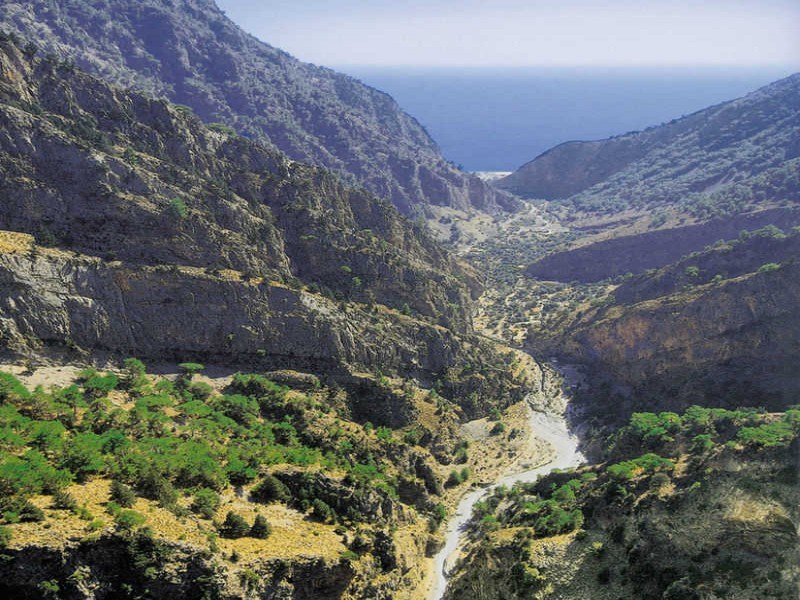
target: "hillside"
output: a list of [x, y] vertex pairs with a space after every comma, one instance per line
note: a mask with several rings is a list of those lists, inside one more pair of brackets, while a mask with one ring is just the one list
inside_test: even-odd
[[0, 84], [2, 191], [7, 200], [0, 216], [0, 228], [9, 230], [2, 255], [2, 330], [5, 347], [20, 352], [45, 346], [139, 355], [144, 358], [217, 360], [234, 364], [284, 365], [295, 362], [326, 372], [349, 369], [400, 371], [426, 380], [457, 381], [462, 363], [472, 365], [462, 378], [487, 391], [507, 375], [489, 369], [504, 361], [487, 343], [471, 334], [469, 285], [475, 286], [473, 277], [393, 207], [364, 191], [347, 187], [326, 171], [294, 163], [239, 136], [206, 128], [194, 117], [167, 103], [116, 89], [63, 63], [47, 59], [31, 62], [12, 44], [4, 43], [0, 52], [3, 78]]
[[108, 81], [188, 106], [204, 121], [225, 123], [241, 134], [273, 145], [293, 159], [324, 166], [391, 202], [407, 215], [425, 214], [431, 206], [448, 206], [464, 211], [478, 210], [494, 212], [515, 206], [514, 201], [447, 163], [423, 127], [399, 108], [392, 98], [347, 76], [300, 61], [244, 33], [210, 0], [150, 0], [134, 3], [117, 0], [35, 0], [31, 2], [4, 2], [0, 8], [0, 26], [39, 46], [41, 54], [53, 53]]
[[[2, 573], [0, 591], [14, 597], [164, 597], [241, 597], [248, 594], [303, 598], [417, 597], [441, 522], [470, 476], [490, 477], [518, 455], [524, 426], [525, 398], [542, 378], [537, 366], [514, 351], [473, 333], [470, 297], [481, 289], [473, 270], [450, 256], [426, 231], [387, 202], [321, 168], [302, 164], [221, 126], [206, 126], [185, 108], [111, 85], [51, 56], [37, 57], [5, 35], [0, 42], [0, 191], [6, 200], [0, 213], [0, 464]], [[483, 445], [490, 454], [472, 453], [461, 423], [491, 414], [516, 426], [497, 430]], [[54, 382], [51, 371], [73, 373]], [[148, 374], [142, 361], [159, 366]]]
[[[701, 216], [728, 208], [723, 200], [732, 205], [793, 199], [800, 189], [794, 161], [800, 159], [798, 136], [800, 127], [800, 73], [769, 85], [742, 98], [705, 109], [666, 124], [600, 141], [567, 142], [541, 155], [501, 181], [500, 185], [528, 197], [568, 200], [567, 205], [575, 211], [599, 212], [662, 207], [671, 204], [685, 204], [687, 212]], [[757, 192], [768, 183], [779, 196], [766, 198]], [[746, 191], [755, 191], [757, 198], [746, 198]]]
[[572, 599], [662, 598], [670, 600], [795, 598], [799, 586], [797, 525], [800, 521], [797, 451], [800, 413], [796, 408], [780, 414], [764, 414], [757, 411], [713, 409], [694, 406], [682, 413], [635, 413], [630, 422], [606, 442], [602, 462], [549, 476], [536, 483], [498, 490], [479, 507], [471, 531], [471, 544], [467, 555], [458, 569], [447, 599], [471, 597], [478, 600], [559, 598]]
[[796, 300], [800, 291], [800, 270], [797, 263], [800, 235], [796, 230], [786, 234], [771, 226], [684, 257], [680, 261], [607, 287], [601, 295], [563, 312], [546, 327], [531, 333], [528, 342], [533, 351], [545, 355], [556, 353], [568, 360], [585, 363], [600, 381], [605, 378], [610, 386], [596, 389], [584, 399], [588, 413], [607, 423], [626, 419], [632, 411], [658, 408], [678, 410], [693, 403], [732, 408], [739, 406], [763, 406], [776, 411], [795, 403], [800, 386], [793, 358], [800, 347], [800, 317]]
[[717, 241], [734, 237], [741, 231], [771, 225], [785, 228], [800, 224], [798, 204], [800, 197], [800, 75], [794, 75], [733, 101], [717, 105], [663, 125], [601, 141], [571, 142], [558, 146], [524, 166], [497, 184], [526, 196], [550, 199], [542, 204], [570, 228], [570, 235], [562, 237], [561, 244], [530, 265], [528, 276], [543, 280], [593, 282], [660, 267]]

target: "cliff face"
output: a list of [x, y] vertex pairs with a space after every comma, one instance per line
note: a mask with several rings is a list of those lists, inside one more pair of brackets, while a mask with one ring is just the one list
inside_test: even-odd
[[4, 174], [0, 189], [7, 200], [0, 215], [0, 229], [32, 233], [39, 243], [138, 264], [174, 264], [213, 269], [232, 269], [264, 279], [290, 281], [296, 277], [337, 297], [407, 308], [462, 331], [468, 326], [469, 276], [417, 227], [396, 213], [394, 208], [362, 190], [348, 188], [325, 171], [292, 162], [245, 139], [205, 129], [197, 119], [166, 104], [112, 88], [64, 64], [46, 60], [32, 64], [9, 45], [0, 52], [0, 124], [0, 161]]
[[581, 361], [609, 377], [617, 385], [626, 386], [629, 393], [606, 405], [600, 401], [591, 410], [614, 417], [653, 406], [676, 409], [693, 403], [728, 406], [762, 405], [775, 410], [793, 404], [800, 386], [792, 358], [800, 348], [800, 319], [796, 299], [800, 289], [800, 269], [796, 262], [798, 237], [768, 229], [729, 243], [722, 243], [702, 253], [687, 256], [679, 262], [621, 283], [600, 306], [575, 314], [571, 322], [550, 338], [530, 339], [530, 343], [539, 352], [561, 352], [573, 360]]
[[657, 127], [604, 140], [563, 144], [543, 154], [500, 182], [501, 186], [527, 196], [551, 199], [568, 199], [576, 209], [598, 212], [613, 204], [618, 208], [650, 206], [689, 200], [702, 205], [705, 196], [728, 201], [738, 201], [745, 188], [765, 188], [766, 178], [786, 197], [797, 193], [796, 166], [789, 168], [786, 163], [797, 159], [800, 154], [797, 135], [800, 128], [800, 75], [793, 75], [732, 102], [724, 103]]
[[47, 59], [32, 61], [8, 42], [0, 47], [0, 165], [4, 174], [0, 189], [6, 200], [0, 213], [3, 288], [2, 327], [6, 345], [20, 351], [45, 344], [157, 358], [194, 356], [208, 361], [279, 366], [301, 365], [315, 373], [349, 369], [394, 371], [431, 381], [441, 378], [451, 392], [488, 394], [501, 400], [524, 392], [501, 370], [452, 375], [465, 363], [494, 369], [504, 361], [492, 345], [471, 335], [469, 290], [477, 285], [473, 274], [454, 260], [420, 228], [368, 192], [346, 186], [328, 172], [294, 162], [243, 138], [206, 129], [196, 118], [164, 102], [118, 90], [63, 63]]
[[320, 295], [257, 280], [249, 280], [232, 273], [220, 275], [189, 267], [137, 267], [117, 262], [110, 264], [97, 258], [73, 255], [45, 248], [33, 248], [28, 252], [0, 253], [2, 335], [3, 345], [21, 348], [43, 344], [74, 345], [78, 347], [153, 358], [180, 359], [193, 356], [208, 361], [257, 364], [271, 368], [289, 367], [322, 372], [350, 365], [364, 370], [380, 366], [386, 370], [428, 374], [440, 372], [460, 359], [465, 344], [448, 330], [386, 310], [378, 316], [365, 307], [342, 304]]
[[36, 0], [32, 2], [5, 2], [0, 9], [1, 26], [41, 46], [43, 52], [52, 52], [109, 81], [145, 91], [188, 106], [205, 122], [223, 122], [242, 134], [274, 145], [293, 159], [327, 167], [392, 202], [405, 214], [423, 213], [427, 205], [449, 206], [463, 210], [479, 209], [492, 212], [515, 206], [511, 198], [447, 164], [422, 126], [400, 109], [391, 97], [342, 74], [302, 62], [242, 32], [211, 0], [151, 0], [134, 3], [119, 1]]

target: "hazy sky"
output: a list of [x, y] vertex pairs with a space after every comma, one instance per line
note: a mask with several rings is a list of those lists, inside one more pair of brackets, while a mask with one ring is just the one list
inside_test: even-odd
[[800, 0], [216, 0], [222, 9], [247, 31], [301, 59], [323, 65], [537, 66], [546, 65], [791, 65], [800, 68]]

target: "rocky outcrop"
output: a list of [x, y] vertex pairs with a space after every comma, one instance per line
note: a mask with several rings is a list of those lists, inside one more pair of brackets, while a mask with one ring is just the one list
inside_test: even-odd
[[223, 122], [242, 134], [274, 145], [293, 159], [327, 167], [392, 202], [405, 214], [422, 214], [429, 205], [494, 212], [517, 205], [513, 199], [447, 163], [421, 124], [402, 111], [391, 97], [340, 73], [301, 62], [243, 32], [210, 0], [154, 0], [133, 4], [123, 1], [36, 0], [32, 2], [5, 2], [0, 9], [0, 26], [41, 46], [41, 53], [50, 52], [119, 85], [136, 88], [190, 107], [205, 122]]
[[[46, 591], [45, 583], [57, 582], [58, 597], [70, 599], [105, 599], [127, 597], [131, 589], [140, 591], [149, 597], [160, 598], [172, 596], [190, 598], [212, 597], [226, 599], [254, 597], [277, 600], [287, 598], [308, 600], [337, 599], [344, 597], [357, 572], [349, 562], [298, 557], [290, 562], [282, 560], [262, 560], [245, 571], [188, 545], [161, 541], [140, 535], [128, 538], [108, 534], [95, 541], [83, 541], [60, 549], [30, 546], [4, 551], [6, 558], [0, 568], [2, 579], [0, 590], [7, 598], [40, 598]], [[351, 597], [358, 597], [359, 590], [350, 589]]]
[[471, 353], [470, 346], [449, 330], [387, 310], [378, 318], [368, 308], [342, 304], [321, 295], [258, 281], [235, 281], [199, 270], [179, 267], [130, 267], [121, 263], [105, 264], [101, 259], [68, 255], [55, 250], [41, 249], [33, 252], [0, 254], [2, 345], [20, 348], [54, 344], [160, 359], [187, 359], [192, 356], [210, 362], [257, 364], [263, 368], [292, 368], [323, 372], [346, 366], [423, 374], [439, 373]]
[[166, 103], [116, 89], [67, 65], [50, 60], [32, 61], [8, 42], [0, 47], [0, 125], [0, 168], [4, 171], [0, 192], [5, 199], [0, 216], [0, 229], [31, 233], [41, 244], [66, 248], [110, 260], [146, 265], [175, 264], [212, 269], [230, 269], [267, 280], [291, 282], [299, 279], [335, 298], [382, 304], [424, 315], [439, 323], [463, 331], [469, 327], [469, 273], [444, 252], [423, 230], [367, 191], [350, 188], [326, 171], [292, 162], [277, 153], [239, 137], [206, 129], [197, 119]]
[[585, 314], [553, 341], [531, 340], [533, 345], [544, 344], [543, 352], [560, 352], [571, 359], [590, 365], [619, 385], [626, 386], [630, 392], [600, 411], [626, 413], [658, 406], [660, 410], [679, 409], [694, 403], [730, 407], [760, 405], [776, 410], [795, 403], [800, 386], [793, 358], [800, 349], [800, 317], [796, 300], [800, 291], [800, 266], [792, 262], [782, 266], [678, 291], [661, 297], [628, 305], [615, 305]]

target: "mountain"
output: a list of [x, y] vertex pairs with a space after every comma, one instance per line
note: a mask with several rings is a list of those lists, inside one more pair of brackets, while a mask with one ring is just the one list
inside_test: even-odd
[[[502, 180], [497, 184], [528, 197], [565, 200], [576, 211], [599, 212], [616, 210], [661, 208], [665, 205], [684, 203], [687, 211], [699, 217], [743, 205], [790, 200], [798, 194], [797, 162], [800, 158], [800, 73], [766, 86], [740, 99], [720, 104], [659, 126], [598, 141], [564, 143], [542, 154]], [[756, 198], [746, 198], [748, 190], [754, 192]]]
[[0, 592], [10, 597], [116, 598], [137, 596], [346, 598], [411, 597], [421, 585], [441, 521], [461, 491], [443, 485], [456, 462], [462, 482], [472, 470], [500, 469], [519, 443], [519, 428], [499, 431], [484, 443], [491, 455], [467, 451], [459, 423], [522, 403], [542, 377], [533, 361], [473, 332], [471, 299], [480, 289], [474, 270], [451, 257], [421, 226], [369, 191], [347, 184], [324, 168], [301, 164], [224, 126], [207, 126], [187, 108], [114, 86], [52, 56], [36, 58], [32, 47], [0, 37], [0, 253], [0, 547]]
[[120, 0], [35, 0], [31, 2], [4, 2], [0, 10], [0, 26], [41, 47], [41, 51], [74, 61], [81, 68], [118, 85], [130, 87], [189, 106], [204, 122], [222, 122], [245, 136], [272, 144], [293, 159], [324, 166], [395, 204], [403, 212], [410, 215], [424, 214], [434, 206], [493, 212], [516, 206], [515, 201], [447, 163], [423, 127], [400, 109], [391, 97], [334, 71], [305, 63], [244, 33], [210, 0], [149, 0], [133, 3]]
[[562, 281], [597, 281], [661, 266], [721, 239], [735, 237], [739, 231], [774, 225], [784, 228], [800, 224], [797, 200], [800, 187], [800, 74], [785, 78], [737, 100], [721, 104], [654, 128], [599, 141], [566, 143], [548, 151], [497, 184], [525, 196], [550, 199], [546, 204], [573, 233], [558, 249], [532, 264], [528, 273], [532, 277]]
[[[4, 345], [22, 350], [44, 344], [139, 355], [145, 358], [197, 359], [279, 366], [293, 364], [326, 372], [344, 369], [399, 371], [433, 381], [463, 361], [477, 364], [494, 354], [488, 343], [472, 335], [470, 294], [477, 289], [473, 272], [455, 261], [421, 229], [371, 193], [346, 186], [327, 171], [289, 161], [281, 155], [231, 133], [208, 128], [182, 108], [113, 87], [55, 58], [32, 60], [6, 41], [0, 54], [3, 75], [0, 84], [0, 163], [5, 176], [0, 184], [5, 199], [0, 224], [8, 239], [2, 259], [2, 328]], [[502, 374], [471, 379], [488, 390]]]
[[759, 406], [778, 411], [795, 404], [800, 385], [793, 358], [800, 349], [800, 316], [796, 300], [800, 287], [800, 233], [796, 230], [786, 234], [771, 226], [686, 256], [673, 264], [632, 277], [610, 287], [604, 295], [586, 303], [549, 332], [528, 338], [532, 350], [543, 355], [558, 353], [566, 360], [580, 362], [593, 371], [597, 382], [604, 381], [609, 385], [584, 399], [587, 413], [606, 423], [624, 421], [635, 410], [680, 410], [691, 404], [726, 407]]

